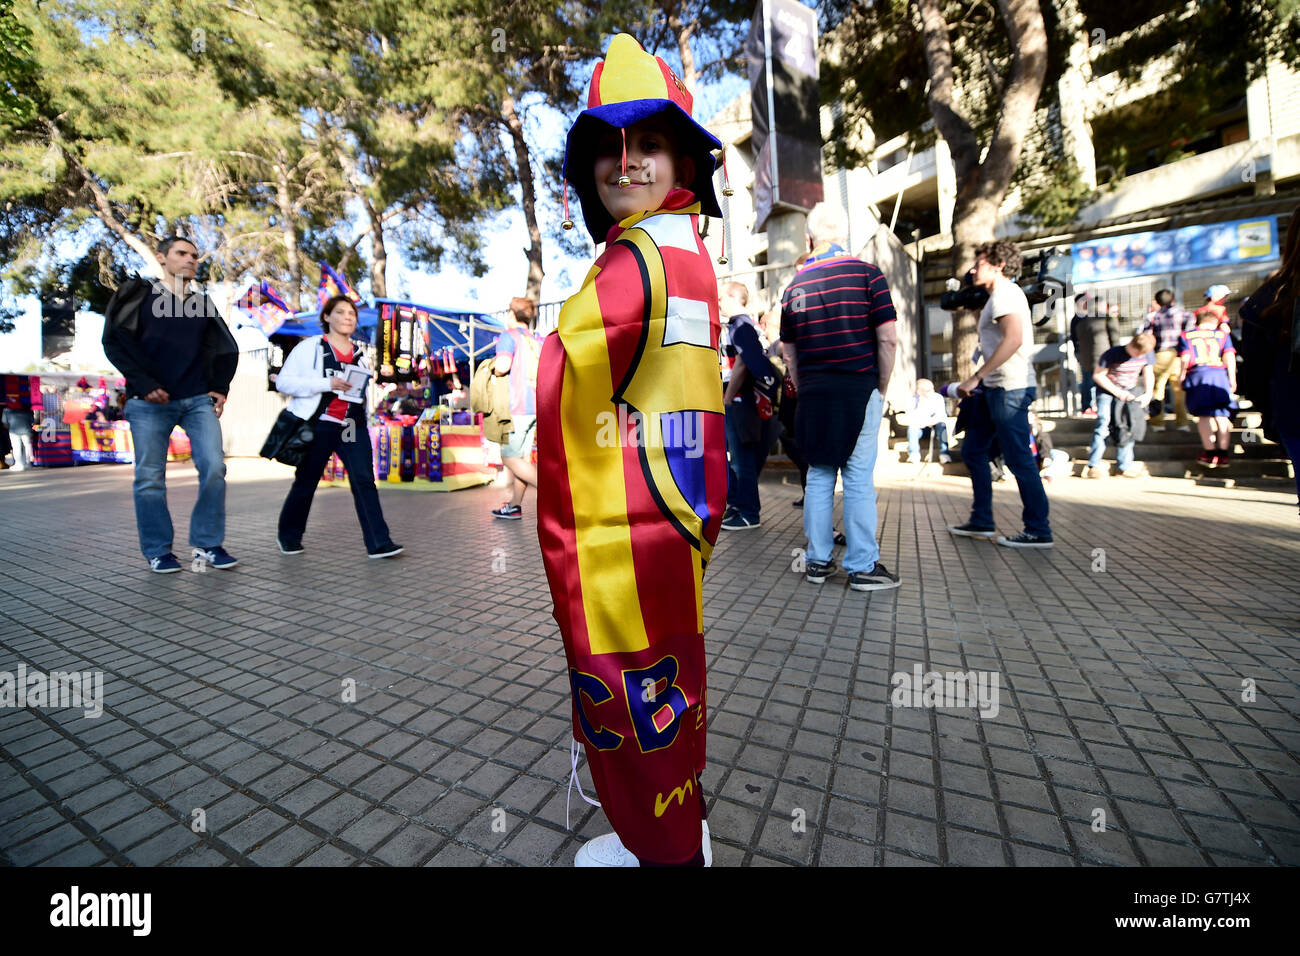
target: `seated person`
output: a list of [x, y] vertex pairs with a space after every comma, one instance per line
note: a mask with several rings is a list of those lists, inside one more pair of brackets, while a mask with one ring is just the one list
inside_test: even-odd
[[915, 393], [907, 411], [908, 456], [910, 461], [919, 460], [919, 441], [933, 428], [939, 447], [939, 462], [945, 464], [950, 462], [947, 428], [947, 410], [944, 398], [935, 392], [933, 383], [928, 379], [922, 378], [917, 380]]

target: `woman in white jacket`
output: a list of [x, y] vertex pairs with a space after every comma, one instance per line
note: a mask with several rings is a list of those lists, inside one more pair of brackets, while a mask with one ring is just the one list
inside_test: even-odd
[[356, 308], [347, 296], [335, 296], [326, 301], [319, 317], [324, 335], [306, 338], [290, 352], [276, 380], [276, 390], [293, 397], [287, 408], [304, 421], [319, 413], [313, 439], [300, 465], [279, 517], [277, 542], [282, 554], [301, 554], [302, 540], [315, 492], [331, 454], [337, 453], [345, 467], [369, 557], [386, 558], [400, 554], [403, 549], [392, 541], [380, 504], [374, 480], [374, 468], [368, 429], [364, 384], [351, 389], [346, 374], [350, 365], [370, 372], [361, 344], [349, 338], [358, 325]]

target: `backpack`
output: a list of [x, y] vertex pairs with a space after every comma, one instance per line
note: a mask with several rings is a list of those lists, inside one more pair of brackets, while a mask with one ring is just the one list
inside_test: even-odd
[[470, 387], [470, 405], [472, 411], [483, 414], [483, 434], [488, 440], [501, 444], [513, 433], [513, 423], [511, 418], [507, 377], [494, 375], [494, 360], [487, 360], [477, 365]]

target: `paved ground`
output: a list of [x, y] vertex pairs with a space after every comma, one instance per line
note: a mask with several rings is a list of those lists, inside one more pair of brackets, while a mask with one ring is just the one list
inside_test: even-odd
[[[1065, 483], [1051, 489], [1056, 551], [1019, 553], [946, 535], [945, 523], [965, 517], [969, 483], [950, 477], [911, 482], [884, 468], [880, 501], [883, 560], [904, 575], [901, 590], [867, 595], [848, 591], [842, 576], [817, 589], [790, 570], [801, 539], [795, 488], [766, 482], [763, 529], [723, 538], [706, 581], [711, 727], [707, 789], [716, 865], [1300, 864], [1300, 528], [1293, 496], [1209, 489], [1170, 479]], [[530, 513], [522, 524], [491, 521], [495, 488], [446, 495], [387, 489], [384, 506], [407, 555], [393, 562], [366, 561], [347, 491], [321, 490], [302, 557], [280, 556], [272, 534], [289, 471], [262, 461], [232, 461], [227, 545], [242, 561], [235, 571], [152, 576], [137, 554], [126, 465], [0, 475], [0, 671], [102, 670], [105, 711], [95, 719], [79, 709], [0, 708], [0, 865], [567, 864], [583, 839], [607, 830], [603, 815], [574, 796], [574, 831], [564, 828], [569, 752], [568, 685]], [[913, 667], [996, 673], [1001, 688], [998, 716], [981, 718], [970, 708], [891, 707], [891, 675]], [[182, 530], [196, 489], [189, 465], [171, 466], [172, 509]], [[999, 523], [1015, 531], [1019, 504], [1010, 482], [996, 491]], [[340, 700], [347, 680], [356, 681], [356, 703]]]

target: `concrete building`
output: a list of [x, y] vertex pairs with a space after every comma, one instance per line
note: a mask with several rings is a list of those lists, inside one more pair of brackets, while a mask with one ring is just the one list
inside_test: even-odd
[[[1167, 63], [1154, 60], [1136, 81], [1124, 84], [1115, 73], [1094, 75], [1085, 33], [1070, 52], [1072, 67], [1060, 81], [1059, 107], [1041, 107], [1035, 126], [1064, 148], [1095, 195], [1069, 227], [1027, 228], [1019, 189], [1008, 192], [995, 234], [1014, 240], [1027, 254], [1052, 247], [1075, 251], [1074, 281], [1077, 289], [1094, 292], [1103, 307], [1119, 313], [1124, 333], [1139, 325], [1157, 288], [1172, 287], [1182, 303], [1196, 307], [1208, 285], [1223, 281], [1234, 290], [1230, 312], [1278, 265], [1281, 241], [1300, 196], [1300, 73], [1274, 62], [1208, 120], [1199, 137], [1172, 146], [1160, 123], [1167, 107]], [[939, 383], [952, 377], [951, 315], [938, 308], [938, 297], [951, 273], [951, 227], [956, 187], [952, 161], [942, 137], [929, 149], [914, 151], [903, 135], [874, 144], [865, 167], [843, 170], [825, 167], [825, 200], [839, 203], [848, 214], [850, 251], [882, 266], [900, 303], [900, 379], [890, 393], [905, 388], [922, 369]], [[725, 241], [727, 265], [717, 267], [720, 281], [733, 277], [746, 282], [766, 308], [778, 298], [786, 263], [769, 262], [767, 236], [754, 233], [749, 93], [736, 98], [707, 124], [723, 142], [734, 195], [722, 201], [728, 220]], [[1055, 316], [1038, 330], [1041, 395], [1049, 408], [1066, 390], [1069, 376], [1058, 369], [1070, 310], [1062, 300]], [[1113, 251], [1187, 240], [1208, 229], [1206, 242], [1222, 246], [1224, 235], [1237, 235], [1244, 255], [1208, 256], [1203, 263], [1187, 259], [1181, 250], [1166, 256], [1126, 256], [1123, 269]], [[712, 222], [705, 242], [716, 256], [724, 252], [721, 230]], [[823, 109], [823, 129], [829, 134], [832, 107]], [[1127, 157], [1122, 169], [1115, 168], [1116, 155]]]

